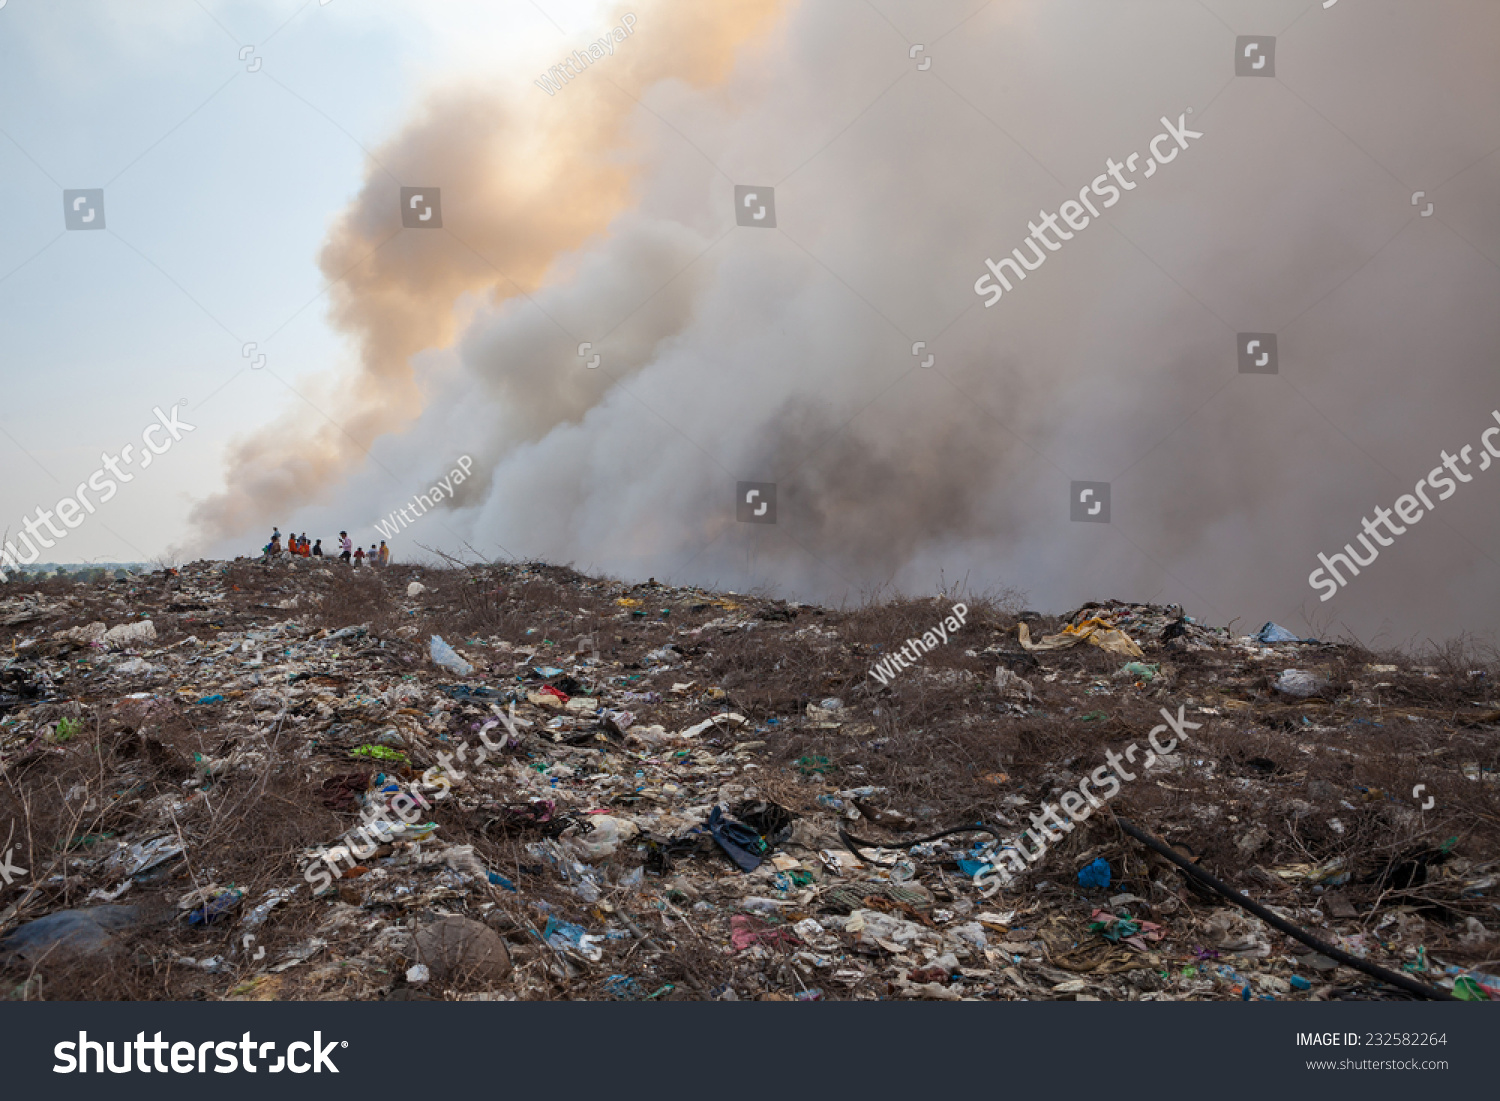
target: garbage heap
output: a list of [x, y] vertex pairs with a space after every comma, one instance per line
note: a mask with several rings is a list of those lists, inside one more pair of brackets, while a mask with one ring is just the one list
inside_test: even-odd
[[[1361, 969], [1368, 961], [1464, 1001], [1497, 999], [1497, 711], [1494, 657], [1457, 644], [1420, 654], [1381, 654], [1267, 624], [1251, 636], [1205, 624], [1179, 607], [1106, 601], [1053, 617], [1030, 612], [1013, 596], [898, 599], [845, 610], [649, 582], [630, 585], [544, 564], [349, 569], [338, 562], [203, 562], [109, 582], [53, 580], [0, 589], [0, 998], [815, 1000], [1374, 999], [1411, 996]], [[1228, 895], [1251, 899], [1341, 957], [1335, 959], [1243, 910]], [[1170, 860], [1125, 833], [1119, 819], [1170, 847]]]

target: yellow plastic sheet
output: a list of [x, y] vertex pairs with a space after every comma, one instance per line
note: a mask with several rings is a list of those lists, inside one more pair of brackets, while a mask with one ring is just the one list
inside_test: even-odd
[[1136, 657], [1144, 656], [1143, 651], [1131, 638], [1108, 621], [1097, 617], [1092, 617], [1076, 625], [1065, 626], [1060, 633], [1044, 637], [1036, 642], [1032, 642], [1027, 624], [1021, 623], [1018, 627], [1019, 640], [1024, 649], [1031, 651], [1044, 651], [1064, 649], [1086, 642], [1118, 655]]

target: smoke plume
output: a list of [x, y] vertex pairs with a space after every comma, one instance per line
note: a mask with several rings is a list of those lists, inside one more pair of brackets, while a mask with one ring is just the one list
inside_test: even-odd
[[[1499, 473], [1478, 474], [1325, 605], [1307, 575], [1440, 461], [1493, 425], [1500, 228], [1488, 199], [1500, 182], [1500, 75], [1481, 49], [1500, 32], [1500, 8], [1475, 0], [1420, 20], [1396, 2], [1217, 16], [1204, 4], [994, 3], [969, 16], [945, 5], [743, 3], [642, 5], [634, 37], [551, 96], [460, 87], [436, 94], [388, 146], [323, 250], [338, 322], [360, 346], [362, 373], [310, 458], [279, 459], [291, 420], [244, 443], [229, 488], [200, 513], [224, 537], [338, 486], [376, 520], [466, 453], [483, 473], [397, 552], [425, 544], [565, 562], [616, 573], [840, 600], [888, 586], [926, 591], [943, 581], [1018, 586], [1052, 609], [1103, 596], [1177, 602], [1205, 618], [1351, 631], [1390, 643], [1493, 628]], [[1136, 152], [1135, 185], [988, 308], [974, 284], [1044, 216]], [[442, 186], [444, 232], [398, 231], [397, 183]], [[1235, 76], [1236, 34], [1278, 34], [1274, 77]], [[1240, 373], [1237, 333], [1277, 334], [1277, 374]], [[1070, 520], [1071, 482], [1109, 483], [1110, 523]], [[736, 518], [738, 482], [775, 483], [775, 524]], [[736, 184], [774, 195], [775, 228], [737, 222]], [[1165, 124], [1202, 133], [1145, 175], [1144, 161]], [[1420, 189], [1437, 214], [1423, 218], [1410, 199]]]

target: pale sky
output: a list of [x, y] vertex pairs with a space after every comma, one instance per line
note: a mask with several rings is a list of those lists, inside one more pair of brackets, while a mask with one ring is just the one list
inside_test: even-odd
[[[384, 0], [65, 0], [7, 0], [0, 10], [0, 521], [12, 534], [39, 505], [48, 509], [100, 467], [101, 452], [117, 455], [156, 419], [152, 409], [186, 401], [178, 417], [196, 428], [43, 557], [43, 561], [146, 560], [190, 539], [188, 507], [218, 487], [227, 443], [299, 400], [286, 386], [347, 362], [351, 352], [328, 322], [317, 256], [329, 224], [360, 190], [369, 150], [391, 135], [424, 89], [466, 77], [524, 84], [605, 29], [595, 0], [444, 0], [435, 4]], [[64, 231], [63, 190], [104, 188], [104, 232]], [[277, 374], [248, 370], [242, 346], [251, 341]]]

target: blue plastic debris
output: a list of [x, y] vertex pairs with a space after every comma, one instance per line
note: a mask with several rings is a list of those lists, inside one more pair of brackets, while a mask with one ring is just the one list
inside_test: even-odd
[[1257, 634], [1257, 640], [1264, 644], [1296, 642], [1311, 642], [1317, 640], [1303, 639], [1273, 622], [1267, 622]]
[[624, 975], [616, 974], [608, 977], [603, 984], [605, 991], [614, 997], [624, 1000], [637, 1000], [643, 997], [643, 992], [635, 979]]
[[543, 940], [554, 949], [580, 948], [584, 946], [587, 930], [583, 927], [575, 924], [559, 921], [555, 918], [549, 917], [543, 935]]
[[221, 694], [212, 694], [200, 698], [197, 702], [198, 705], [207, 705], [220, 703], [224, 702], [225, 697]]
[[1080, 886], [1087, 888], [1107, 889], [1111, 882], [1111, 871], [1109, 863], [1104, 858], [1097, 858], [1078, 872], [1077, 877]]
[[238, 905], [243, 897], [243, 892], [237, 888], [230, 888], [219, 893], [215, 898], [199, 909], [192, 912], [188, 918], [189, 925], [211, 924]]
[[492, 872], [486, 872], [488, 883], [499, 886], [511, 892], [518, 893], [518, 889], [513, 882], [504, 877]]
[[1295, 975], [1290, 977], [1289, 982], [1293, 989], [1305, 991], [1311, 988], [1311, 983], [1304, 977]]

